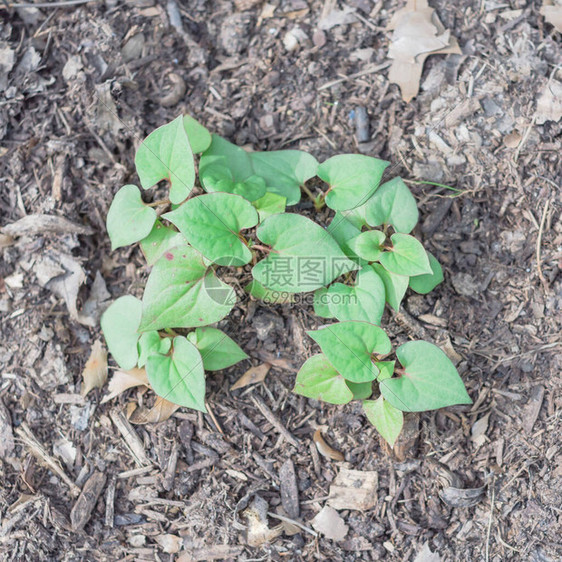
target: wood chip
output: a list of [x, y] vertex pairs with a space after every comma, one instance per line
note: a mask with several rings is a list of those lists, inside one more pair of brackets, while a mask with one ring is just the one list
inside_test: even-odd
[[115, 409], [110, 412], [111, 421], [112, 420], [122, 437], [125, 445], [138, 467], [148, 466], [152, 464], [147, 455], [142, 441], [122, 412], [116, 409]]
[[84, 529], [92, 514], [106, 481], [106, 476], [100, 472], [95, 472], [85, 484], [81, 493], [71, 511], [70, 518], [72, 528], [75, 532]]
[[329, 506], [324, 506], [320, 512], [316, 515], [312, 521], [312, 525], [315, 530], [323, 535], [327, 538], [333, 540], [338, 541], [342, 540], [348, 534], [348, 527], [335, 509]]
[[94, 233], [93, 229], [89, 227], [76, 224], [65, 218], [54, 215], [31, 214], [3, 227], [1, 231], [6, 235], [17, 237], [24, 235], [33, 235], [50, 233], [55, 234], [71, 234], [90, 235]]
[[292, 461], [289, 458], [281, 467], [279, 471], [280, 489], [282, 505], [288, 517], [292, 519], [298, 519], [300, 512], [298, 489], [296, 476], [294, 466]]
[[263, 401], [262, 399], [257, 396], [253, 396], [252, 399], [254, 403], [258, 408], [263, 415], [275, 428], [290, 444], [298, 448], [300, 446], [300, 442], [286, 429], [280, 421], [275, 415]]
[[364, 471], [347, 469], [342, 467], [331, 486], [327, 504], [337, 510], [347, 509], [351, 509], [363, 511], [370, 509], [376, 505], [378, 500], [377, 494], [378, 488], [378, 473], [374, 471]]
[[533, 387], [529, 401], [523, 409], [522, 421], [524, 430], [527, 434], [531, 433], [540, 412], [544, 397], [544, 386], [538, 385]]
[[12, 454], [14, 449], [14, 441], [11, 417], [9, 411], [1, 399], [0, 402], [0, 459], [3, 459]]

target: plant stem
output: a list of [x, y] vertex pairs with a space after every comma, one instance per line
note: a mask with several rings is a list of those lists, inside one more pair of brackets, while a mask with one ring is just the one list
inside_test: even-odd
[[156, 207], [162, 205], [167, 205], [171, 203], [169, 199], [161, 199], [147, 204], [147, 206], [152, 207]]
[[316, 200], [316, 199], [312, 192], [310, 190], [307, 186], [303, 184], [301, 187], [302, 190], [308, 197], [314, 204]]

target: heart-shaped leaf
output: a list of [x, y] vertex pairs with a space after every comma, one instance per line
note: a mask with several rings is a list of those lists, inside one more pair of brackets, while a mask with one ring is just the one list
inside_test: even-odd
[[381, 396], [376, 400], [365, 400], [363, 403], [363, 408], [368, 419], [392, 448], [403, 427], [403, 412], [393, 406]]
[[300, 187], [317, 174], [318, 162], [313, 156], [305, 152], [296, 150], [281, 150], [283, 151], [260, 152], [249, 153], [255, 173], [263, 178], [266, 182], [268, 191], [286, 197], [288, 205], [294, 205], [299, 202], [301, 196]]
[[367, 262], [363, 261], [350, 246], [351, 241], [361, 233], [361, 227], [356, 227], [354, 223], [348, 220], [345, 215], [347, 212], [337, 212], [330, 223], [327, 228], [328, 233], [334, 238], [346, 256], [362, 265]]
[[368, 261], [377, 261], [383, 252], [382, 246], [386, 238], [385, 233], [375, 230], [362, 232], [361, 234], [349, 241], [350, 248], [361, 258]]
[[124, 185], [116, 194], [111, 204], [107, 217], [107, 228], [113, 250], [139, 241], [149, 235], [157, 218], [156, 211], [152, 208], [143, 203], [139, 189], [134, 185]]
[[325, 199], [327, 206], [338, 211], [352, 209], [361, 205], [367, 201], [377, 188], [383, 173], [389, 163], [369, 156], [354, 154], [336, 155], [319, 165], [317, 174], [322, 180], [328, 183], [330, 187]]
[[208, 263], [199, 252], [189, 246], [182, 246], [171, 249], [155, 264], [148, 278], [143, 299], [143, 310], [140, 331], [158, 330], [172, 327], [183, 328], [202, 326], [218, 322], [229, 313], [236, 301], [234, 290], [217, 278], [213, 271], [208, 268]]
[[163, 217], [173, 223], [180, 231], [191, 245], [202, 253], [206, 258], [219, 265], [232, 266], [240, 266], [250, 262], [252, 254], [247, 245], [241, 238], [240, 231], [255, 226], [258, 222], [258, 214], [254, 207], [245, 199], [239, 196], [226, 193], [210, 193], [193, 198], [172, 212], [166, 213]]
[[365, 214], [368, 225], [375, 227], [382, 225], [392, 225], [397, 232], [408, 233], [412, 231], [418, 221], [419, 215], [416, 202], [410, 191], [401, 178], [397, 177], [383, 184], [373, 195], [366, 204], [366, 210]]
[[294, 389], [295, 393], [306, 397], [334, 404], [345, 404], [349, 402], [353, 399], [353, 393], [348, 387], [343, 377], [337, 372], [324, 355], [319, 354], [311, 357], [306, 361], [298, 372]]
[[206, 412], [204, 399], [205, 395], [205, 378], [202, 359], [196, 347], [183, 336], [176, 336], [173, 341], [172, 351], [170, 355], [156, 354], [151, 355], [147, 360], [146, 369], [149, 382], [156, 394], [169, 401], [179, 405]]
[[146, 259], [148, 265], [154, 265], [167, 250], [177, 246], [185, 245], [186, 241], [182, 234], [171, 228], [164, 226], [158, 219], [148, 236], [141, 241], [141, 248]]
[[331, 315], [341, 321], [355, 320], [369, 322], [380, 326], [385, 304], [385, 288], [381, 278], [368, 266], [358, 272], [355, 286], [351, 287], [340, 283], [336, 283], [329, 287], [327, 294], [325, 298]]
[[375, 366], [376, 365], [380, 372], [377, 378], [377, 380], [379, 383], [384, 380], [392, 377], [394, 373], [395, 361], [391, 360], [392, 361], [379, 361], [375, 362]]
[[433, 290], [438, 284], [442, 282], [444, 278], [441, 266], [436, 258], [429, 252], [427, 253], [432, 271], [431, 274], [418, 275], [410, 278], [409, 283], [410, 288], [417, 293], [422, 294], [426, 294]]
[[376, 379], [380, 370], [374, 364], [372, 360], [373, 354], [386, 354], [390, 352], [391, 347], [389, 338], [383, 330], [376, 325], [365, 322], [350, 321], [331, 325], [316, 331], [310, 331], [306, 333], [317, 342], [330, 362], [341, 375], [347, 380], [358, 383], [371, 381]]
[[372, 395], [372, 382], [358, 383], [354, 383], [346, 380], [347, 387], [352, 391], [354, 400], [364, 400], [368, 398]]
[[248, 176], [246, 179], [237, 181], [232, 173], [232, 171], [228, 166], [218, 163], [215, 165], [208, 165], [205, 169], [204, 173], [201, 177], [206, 191], [210, 193], [217, 192], [224, 192], [239, 195], [252, 202], [261, 198], [266, 194], [266, 184], [264, 179], [259, 176], [255, 175]]
[[249, 357], [229, 336], [217, 329], [208, 327], [203, 327], [189, 333], [187, 337], [198, 349], [202, 357], [204, 370], [215, 371], [227, 368]]
[[183, 118], [183, 124], [193, 153], [196, 154], [204, 152], [211, 145], [211, 134], [207, 129], [191, 116], [185, 115]]
[[207, 172], [218, 165], [224, 166], [230, 170], [231, 176], [235, 182], [242, 182], [247, 178], [255, 174], [251, 159], [248, 152], [218, 135], [212, 134], [212, 140], [211, 144], [201, 157], [199, 168], [199, 174], [202, 185], [207, 189]]
[[245, 287], [245, 291], [253, 297], [262, 301], [267, 304], [284, 304], [293, 302], [294, 300], [293, 294], [287, 293], [288, 292], [273, 291], [265, 287], [260, 283], [254, 279]]
[[431, 410], [458, 404], [470, 404], [471, 400], [467, 393], [463, 383], [453, 364], [444, 352], [436, 346], [424, 341], [407, 342], [396, 350], [397, 358], [404, 368], [405, 373], [397, 378], [386, 379], [379, 384], [382, 395], [395, 407], [403, 411], [422, 411]]
[[287, 213], [274, 215], [266, 219], [257, 229], [257, 236], [264, 243], [273, 247], [268, 257], [254, 266], [252, 273], [255, 279], [271, 290], [294, 293], [312, 291], [328, 284], [341, 274], [357, 269], [358, 265], [347, 258], [333, 238], [320, 226], [309, 219], [300, 215]]
[[143, 332], [138, 341], [138, 350], [139, 352], [138, 367], [144, 367], [149, 357], [154, 354], [159, 353], [164, 355], [169, 352], [172, 343], [171, 338], [167, 337], [161, 338], [157, 331]]
[[169, 198], [172, 203], [179, 204], [188, 197], [194, 185], [195, 179], [195, 167], [192, 149], [185, 129], [183, 117], [180, 116], [173, 121], [153, 131], [140, 145], [135, 156], [135, 165], [143, 189], [149, 189], [164, 179], [168, 179], [171, 185]]
[[391, 236], [392, 248], [381, 255], [378, 260], [387, 270], [398, 275], [412, 276], [430, 273], [432, 272], [428, 256], [422, 244], [414, 237], [406, 234], [396, 233]]
[[252, 203], [258, 212], [260, 222], [262, 222], [269, 216], [285, 212], [287, 198], [286, 197], [273, 193], [268, 192], [262, 197], [256, 200]]
[[394, 274], [385, 269], [381, 264], [374, 263], [370, 265], [381, 279], [385, 287], [386, 302], [390, 305], [393, 310], [398, 311], [402, 300], [408, 287], [409, 278], [406, 276]]
[[328, 295], [329, 291], [327, 288], [322, 287], [314, 292], [314, 296], [313, 305], [315, 314], [323, 318], [334, 318], [334, 316], [331, 312], [328, 305], [329, 299]]
[[114, 359], [122, 369], [128, 370], [133, 368], [137, 365], [138, 355], [137, 342], [139, 338], [138, 328], [141, 321], [142, 307], [141, 301], [133, 296], [128, 295], [119, 298], [111, 304], [101, 317], [101, 327], [105, 337], [108, 348]]

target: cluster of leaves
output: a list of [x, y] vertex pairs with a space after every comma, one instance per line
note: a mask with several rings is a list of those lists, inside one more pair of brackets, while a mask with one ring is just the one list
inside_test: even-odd
[[[339, 321], [309, 333], [323, 351], [307, 360], [297, 375], [295, 393], [339, 405], [361, 399], [367, 417], [391, 445], [402, 429], [403, 412], [428, 410], [471, 401], [452, 363], [440, 349], [426, 342], [409, 342], [395, 350], [401, 369], [389, 357], [392, 344], [380, 326], [385, 304], [397, 310], [408, 288], [419, 293], [429, 293], [443, 278], [440, 264], [411, 233], [419, 218], [415, 200], [400, 177], [379, 185], [388, 162], [357, 154], [336, 155], [320, 164], [312, 155], [296, 150], [249, 152], [208, 131], [190, 116], [181, 116], [150, 134], [139, 147], [134, 160], [142, 189], [150, 189], [163, 180], [169, 181], [169, 199], [146, 205], [137, 186], [127, 184], [117, 192], [108, 214], [107, 225], [113, 249], [139, 242], [151, 270], [142, 300], [127, 295], [116, 300], [102, 317], [102, 329], [113, 357], [123, 369], [145, 367], [150, 384], [157, 394], [177, 404], [205, 411], [205, 372], [226, 368], [247, 357], [236, 343], [213, 325], [228, 315], [236, 302], [236, 292], [216, 275], [218, 266], [233, 268], [234, 273], [251, 266], [252, 281], [244, 288], [252, 297], [273, 302], [286, 302], [295, 293], [314, 291], [314, 310], [318, 316]], [[286, 212], [286, 207], [298, 204], [303, 190], [310, 195], [309, 184], [328, 186], [313, 199], [317, 209], [326, 206], [335, 212], [326, 228], [301, 214]], [[196, 166], [195, 155], [201, 154]]]

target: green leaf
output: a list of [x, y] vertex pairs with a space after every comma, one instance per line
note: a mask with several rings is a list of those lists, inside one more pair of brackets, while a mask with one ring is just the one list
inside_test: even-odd
[[373, 195], [366, 204], [366, 210], [365, 214], [368, 225], [375, 227], [382, 225], [392, 225], [397, 232], [410, 233], [418, 222], [419, 214], [416, 202], [410, 191], [401, 178], [397, 177], [383, 184]]
[[195, 180], [195, 167], [193, 154], [183, 122], [184, 117], [180, 116], [173, 121], [153, 131], [140, 145], [135, 156], [135, 164], [143, 189], [149, 189], [163, 179], [168, 179], [171, 183], [169, 199], [172, 203], [179, 204], [187, 198], [193, 188]]
[[188, 340], [192, 342], [198, 349], [203, 360], [204, 370], [215, 371], [227, 368], [243, 360], [248, 358], [248, 355], [228, 336], [220, 330], [208, 327], [198, 328], [187, 335]]
[[174, 337], [171, 355], [155, 354], [150, 356], [147, 361], [146, 370], [149, 382], [156, 394], [169, 401], [179, 405], [206, 412], [204, 399], [205, 395], [205, 378], [202, 359], [196, 347], [183, 336]]
[[207, 129], [191, 116], [185, 115], [183, 118], [183, 124], [192, 150], [194, 154], [202, 153], [211, 145], [211, 134]]
[[372, 393], [372, 382], [358, 383], [354, 383], [346, 380], [347, 387], [352, 391], [354, 400], [364, 400], [370, 397]]
[[267, 185], [267, 190], [285, 197], [288, 205], [294, 205], [299, 202], [301, 196], [300, 187], [317, 174], [318, 162], [311, 154], [296, 150], [281, 150], [283, 151], [255, 152], [249, 154], [255, 173], [263, 178]]
[[431, 274], [418, 275], [410, 278], [409, 283], [410, 288], [417, 293], [422, 294], [426, 294], [433, 290], [438, 284], [442, 282], [444, 278], [441, 266], [436, 258], [429, 252], [426, 252], [429, 258], [430, 266], [432, 270]]
[[101, 317], [101, 327], [105, 337], [108, 348], [114, 359], [122, 369], [128, 370], [134, 368], [137, 364], [138, 356], [137, 343], [139, 336], [138, 330], [141, 319], [142, 307], [141, 301], [133, 296], [128, 295], [119, 298], [111, 304]]
[[138, 367], [144, 367], [149, 357], [154, 354], [159, 353], [164, 355], [168, 353], [171, 347], [171, 338], [167, 337], [161, 338], [157, 331], [152, 331], [141, 334], [138, 343], [139, 356], [138, 363]]
[[397, 378], [386, 379], [380, 383], [380, 389], [383, 396], [395, 407], [403, 411], [423, 411], [436, 409], [457, 404], [472, 404], [463, 383], [453, 364], [443, 351], [436, 346], [424, 341], [407, 342], [396, 350], [397, 358], [404, 368], [405, 374]]
[[134, 185], [124, 185], [116, 194], [111, 204], [107, 217], [107, 229], [112, 245], [113, 250], [139, 241], [146, 237], [151, 231], [157, 217], [156, 211], [143, 203], [139, 189]]
[[343, 377], [337, 372], [324, 355], [319, 354], [311, 357], [303, 364], [297, 375], [294, 391], [297, 394], [310, 398], [334, 404], [345, 404], [349, 402], [353, 399], [353, 393], [348, 387]]
[[367, 263], [361, 259], [351, 247], [350, 242], [361, 233], [361, 227], [356, 227], [354, 223], [347, 219], [345, 215], [347, 212], [337, 212], [328, 226], [327, 231], [336, 241], [346, 256], [360, 264]]
[[266, 184], [264, 179], [256, 175], [252, 175], [243, 180], [236, 180], [230, 168], [222, 164], [207, 165], [201, 178], [205, 190], [210, 193], [217, 192], [224, 192], [239, 195], [252, 202], [261, 198], [266, 194]]
[[403, 412], [393, 406], [381, 396], [376, 400], [365, 400], [363, 403], [363, 408], [368, 419], [392, 448], [403, 427]]
[[262, 222], [268, 217], [275, 214], [284, 213], [286, 206], [286, 197], [273, 193], [268, 192], [262, 197], [252, 203], [258, 212], [260, 222]]
[[328, 292], [329, 292], [327, 288], [322, 287], [314, 292], [313, 308], [316, 315], [325, 318], [334, 318], [334, 316], [331, 312], [328, 305]]
[[198, 250], [207, 258], [218, 265], [233, 266], [240, 266], [249, 262], [252, 258], [252, 254], [245, 242], [240, 238], [240, 231], [255, 226], [258, 222], [258, 214], [252, 205], [242, 197], [226, 193], [210, 193], [190, 199], [179, 208], [162, 216], [177, 227], [191, 245]]
[[432, 272], [427, 254], [421, 243], [414, 237], [406, 234], [396, 233], [391, 236], [392, 247], [389, 251], [385, 251], [378, 260], [387, 270], [398, 275], [413, 276]]
[[391, 347], [389, 338], [383, 330], [375, 325], [364, 322], [351, 321], [330, 325], [316, 331], [306, 332], [309, 336], [317, 342], [328, 359], [338, 372], [347, 380], [358, 383], [371, 381], [377, 378], [379, 371], [372, 361], [372, 354], [386, 354], [390, 352]]
[[158, 330], [172, 327], [179, 328], [187, 328], [208, 325], [219, 321], [229, 313], [235, 303], [236, 297], [233, 289], [218, 279], [212, 270], [208, 269], [208, 263], [201, 254], [188, 245], [171, 249], [155, 264], [148, 278], [143, 299], [143, 310], [140, 331]]
[[385, 234], [380, 231], [375, 230], [371, 231], [367, 231], [360, 234], [349, 242], [350, 248], [360, 257], [368, 261], [374, 261], [379, 259], [383, 251], [381, 247], [386, 239]]
[[394, 359], [390, 361], [379, 361], [374, 363], [380, 371], [379, 376], [378, 374], [377, 380], [379, 383], [384, 380], [391, 378], [394, 373], [395, 363]]
[[357, 264], [348, 259], [335, 241], [323, 228], [307, 218], [299, 215], [287, 213], [274, 215], [266, 219], [257, 229], [257, 235], [260, 240], [273, 248], [267, 258], [257, 263], [252, 270], [253, 277], [262, 284], [273, 290], [296, 293], [311, 291], [326, 285], [342, 274], [358, 268]]
[[164, 226], [158, 219], [149, 235], [141, 241], [141, 248], [146, 259], [148, 265], [154, 265], [167, 250], [177, 246], [185, 245], [186, 241], [182, 234], [171, 228]]
[[273, 291], [265, 287], [256, 280], [252, 280], [245, 288], [246, 292], [255, 298], [260, 300], [267, 304], [283, 304], [290, 303], [294, 301], [293, 295], [286, 292], [277, 291]]
[[326, 298], [331, 315], [341, 321], [355, 320], [369, 322], [380, 326], [385, 304], [385, 288], [381, 278], [368, 266], [358, 272], [355, 286], [350, 286], [340, 283], [336, 283], [329, 287]]
[[327, 206], [337, 211], [341, 211], [355, 208], [366, 202], [377, 188], [383, 173], [389, 163], [369, 156], [354, 154], [336, 155], [320, 164], [317, 174], [324, 181], [328, 183], [330, 187], [325, 199]]
[[251, 159], [248, 152], [216, 134], [212, 134], [212, 141], [210, 146], [202, 155], [199, 166], [199, 174], [202, 185], [207, 189], [207, 172], [218, 165], [224, 166], [229, 169], [232, 179], [236, 182], [242, 182], [251, 176], [255, 174]]
[[383, 282], [385, 288], [386, 302], [390, 305], [393, 310], [398, 311], [402, 300], [408, 287], [409, 278], [406, 276], [394, 274], [385, 269], [382, 265], [374, 263], [370, 265]]

